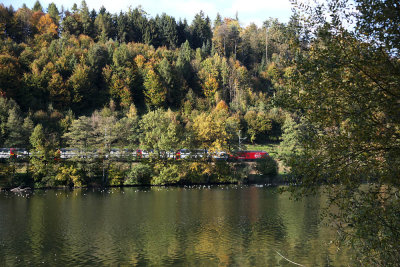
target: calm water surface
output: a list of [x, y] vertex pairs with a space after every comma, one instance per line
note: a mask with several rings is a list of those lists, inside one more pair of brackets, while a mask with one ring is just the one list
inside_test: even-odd
[[104, 190], [96, 189], [34, 191], [33, 193], [20, 195], [8, 192], [0, 192], [0, 266], [130, 266], [134, 265], [167, 266], [296, 266], [286, 260], [282, 256], [306, 266], [351, 266], [349, 254], [335, 247], [331, 242], [334, 238], [334, 233], [327, 228], [318, 224], [323, 197], [308, 198], [299, 202], [291, 200], [288, 194], [278, 194], [274, 188], [250, 186], [222, 186], [206, 187], [202, 186], [189, 188], [117, 188]]

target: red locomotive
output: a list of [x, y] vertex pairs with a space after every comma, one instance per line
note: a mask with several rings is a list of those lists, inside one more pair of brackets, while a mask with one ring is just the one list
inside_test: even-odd
[[237, 152], [233, 152], [233, 154], [229, 156], [229, 159], [234, 161], [238, 160], [247, 161], [254, 161], [259, 159], [264, 158], [269, 156], [267, 152], [263, 151], [235, 151]]

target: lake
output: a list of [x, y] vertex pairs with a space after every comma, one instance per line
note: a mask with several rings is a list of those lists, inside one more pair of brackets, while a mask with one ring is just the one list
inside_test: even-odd
[[276, 188], [257, 186], [214, 186], [129, 188], [58, 190], [37, 190], [31, 193], [18, 194], [7, 192], [0, 192], [0, 266], [171, 266], [296, 266], [287, 260], [307, 266], [351, 266], [349, 252], [343, 249], [338, 250], [333, 243], [335, 232], [319, 222], [324, 200], [323, 196], [310, 197], [300, 201], [291, 200], [289, 194], [278, 194]]

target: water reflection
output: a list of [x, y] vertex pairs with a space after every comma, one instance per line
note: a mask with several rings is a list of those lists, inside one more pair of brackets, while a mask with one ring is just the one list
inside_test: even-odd
[[59, 266], [64, 265], [82, 266], [93, 265], [187, 265], [220, 266], [236, 265], [245, 266], [293, 266], [279, 255], [278, 252], [290, 259], [307, 266], [348, 266], [349, 256], [343, 251], [336, 251], [334, 246], [329, 243], [333, 238], [333, 233], [328, 229], [317, 225], [323, 197], [308, 198], [300, 202], [291, 201], [287, 194], [278, 194], [275, 189], [250, 186], [225, 186], [205, 187], [179, 188], [119, 188], [106, 190], [86, 189], [67, 191], [58, 190], [36, 191], [29, 195], [0, 194], [0, 266], [33, 265]]

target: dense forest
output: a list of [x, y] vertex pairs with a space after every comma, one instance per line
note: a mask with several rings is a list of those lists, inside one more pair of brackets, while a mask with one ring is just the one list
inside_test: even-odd
[[[55, 174], [66, 172], [63, 168], [50, 163], [58, 148], [75, 148], [81, 151], [97, 150], [101, 157], [106, 158], [112, 148], [127, 149], [146, 149], [158, 154], [162, 151], [175, 151], [180, 148], [205, 149], [211, 152], [237, 150], [240, 135], [247, 136], [250, 143], [260, 143], [279, 140], [286, 115], [274, 102], [275, 89], [272, 80], [282, 76], [282, 71], [291, 58], [290, 43], [300, 40], [298, 22], [295, 15], [287, 25], [271, 18], [260, 28], [253, 24], [243, 29], [238, 19], [216, 17], [213, 22], [202, 12], [198, 13], [190, 24], [186, 21], [177, 21], [172, 17], [165, 14], [151, 18], [140, 7], [116, 14], [111, 14], [104, 8], [90, 11], [84, 0], [80, 6], [74, 5], [71, 10], [59, 11], [57, 5], [49, 4], [46, 13], [38, 0], [32, 9], [24, 6], [17, 10], [0, 4], [1, 24], [0, 126], [1, 130], [0, 147], [22, 147], [32, 152], [31, 165], [27, 171], [33, 177], [36, 187], [73, 184], [78, 186], [106, 182], [100, 166], [99, 173], [92, 174], [86, 167], [79, 167], [76, 158], [62, 179], [58, 182]], [[72, 172], [78, 172], [83, 182], [74, 182]], [[7, 167], [3, 173], [7, 175], [10, 171]], [[211, 173], [207, 168], [200, 173]], [[123, 183], [121, 179], [112, 185]]]
[[126, 169], [113, 162], [83, 158], [63, 163], [53, 161], [55, 149], [62, 147], [73, 147], [85, 151], [96, 149], [104, 157], [111, 148], [151, 149], [157, 152], [186, 148], [202, 148], [212, 151], [231, 151], [237, 149], [240, 131], [252, 143], [279, 141], [279, 157], [288, 169], [287, 182], [293, 185], [287, 189], [301, 195], [318, 193], [322, 186], [334, 211], [330, 215], [343, 241], [353, 246], [361, 265], [395, 266], [399, 263], [400, 165], [400, 7], [397, 0], [364, 0], [348, 1], [331, 0], [312, 6], [293, 3], [295, 11], [287, 24], [273, 19], [266, 20], [261, 28], [253, 24], [243, 28], [238, 18], [216, 18], [212, 20], [200, 11], [190, 23], [162, 14], [153, 18], [139, 7], [117, 14], [110, 14], [105, 8], [90, 11], [85, 2], [68, 10], [59, 10], [55, 4], [49, 4], [46, 13], [38, 1], [32, 9], [25, 6], [17, 9], [0, 5], [0, 132], [0, 146], [5, 147], [25, 147], [33, 152], [25, 177], [17, 174], [18, 164], [12, 161], [2, 166], [1, 177], [17, 184], [29, 180], [37, 186], [111, 184], [138, 184], [143, 183], [166, 184], [183, 182], [238, 181], [247, 175], [245, 167], [223, 162], [183, 162], [157, 161], [137, 164]]
[[1, 64], [0, 87], [2, 98], [1, 111], [1, 147], [30, 147], [28, 138], [35, 125], [41, 124], [45, 132], [53, 136], [61, 146], [65, 146], [61, 137], [66, 133], [74, 120], [80, 116], [91, 116], [97, 110], [108, 107], [114, 112], [118, 120], [133, 113], [139, 116], [160, 109], [175, 112], [183, 126], [196, 122], [195, 117], [208, 116], [218, 103], [224, 103], [232, 120], [236, 120], [235, 130], [240, 129], [254, 141], [278, 140], [284, 117], [271, 100], [275, 92], [271, 80], [292, 56], [289, 50], [290, 41], [299, 36], [295, 16], [288, 25], [269, 19], [261, 29], [253, 24], [245, 28], [241, 27], [238, 19], [222, 18], [218, 16], [213, 22], [200, 11], [189, 25], [186, 21], [176, 22], [174, 18], [165, 14], [151, 18], [139, 7], [125, 13], [111, 14], [102, 7], [98, 12], [89, 10], [84, 0], [79, 8], [75, 4], [70, 11], [61, 11], [53, 4], [49, 4], [46, 14], [38, 1], [32, 10], [24, 6], [15, 11], [12, 7], [1, 6]]

